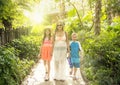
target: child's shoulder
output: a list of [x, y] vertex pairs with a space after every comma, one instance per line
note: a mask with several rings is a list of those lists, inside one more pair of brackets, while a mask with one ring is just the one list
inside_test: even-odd
[[76, 42], [77, 43], [81, 43], [79, 41], [75, 41], [71, 40], [70, 43]]
[[74, 42], [72, 41], [71, 39], [70, 44]]
[[79, 41], [75, 41], [79, 44], [81, 43]]

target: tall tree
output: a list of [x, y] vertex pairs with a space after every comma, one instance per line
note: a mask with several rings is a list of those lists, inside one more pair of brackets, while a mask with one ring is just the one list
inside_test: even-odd
[[2, 44], [9, 42], [13, 39], [12, 36], [13, 38], [12, 34], [13, 26], [12, 28], [13, 24], [13, 21], [17, 19], [18, 21], [18, 17], [20, 17], [22, 18], [19, 18], [19, 22], [20, 20], [21, 19], [21, 21], [23, 17], [20, 16], [23, 16], [23, 9], [28, 9], [31, 3], [32, 2], [35, 0], [29, 0], [31, 1], [25, 0], [20, 1], [22, 0], [0, 0], [0, 22], [1, 20], [0, 24], [1, 22], [4, 26], [5, 30], [5, 37], [4, 41], [6, 41]]
[[105, 6], [107, 18], [107, 21], [109, 25], [112, 23], [112, 19], [116, 16], [120, 16], [120, 0], [105, 0]]
[[109, 25], [112, 23], [112, 15], [111, 17], [112, 11], [112, 5], [111, 7], [112, 3], [111, 5], [110, 0], [106, 0], [106, 4], [107, 2], [106, 7], [107, 20]]
[[5, 43], [11, 41], [11, 37], [9, 36], [11, 36], [12, 24], [13, 16], [15, 12], [16, 14], [16, 10], [14, 9], [16, 5], [14, 3], [13, 4], [11, 0], [5, 0], [7, 1], [1, 0], [0, 3], [0, 21], [1, 19], [3, 26], [4, 24], [5, 30], [5, 36], [6, 34], [5, 39]]
[[100, 23], [101, 11], [101, 0], [96, 0], [95, 11], [95, 15], [94, 20], [95, 24], [94, 25], [94, 29], [95, 35], [99, 35], [100, 33], [100, 27], [101, 29]]

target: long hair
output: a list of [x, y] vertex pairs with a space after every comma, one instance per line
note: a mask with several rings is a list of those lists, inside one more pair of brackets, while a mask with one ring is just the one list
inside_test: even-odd
[[62, 26], [62, 30], [65, 30], [63, 29], [65, 24], [65, 23], [61, 21], [56, 24], [55, 35], [58, 30], [58, 26], [61, 25]]
[[58, 26], [61, 25], [62, 26], [62, 30], [64, 30], [64, 27], [65, 23], [61, 21], [57, 23], [56, 26], [56, 27], [53, 39], [55, 40], [55, 36], [57, 31], [58, 31]]
[[65, 22], [58, 22], [56, 26], [55, 33], [55, 35], [58, 30], [58, 26], [61, 25], [62, 26], [62, 30], [65, 30], [63, 29], [65, 24], [63, 23]]
[[50, 40], [51, 38], [51, 29], [49, 28], [45, 28], [44, 32], [43, 41], [43, 43], [46, 37], [46, 32], [48, 29], [49, 33], [48, 39]]

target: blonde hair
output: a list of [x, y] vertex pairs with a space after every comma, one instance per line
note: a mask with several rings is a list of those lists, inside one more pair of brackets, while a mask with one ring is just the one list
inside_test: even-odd
[[57, 21], [55, 32], [59, 29], [57, 28], [59, 24], [60, 25], [62, 26], [62, 30], [65, 30], [63, 29], [65, 24], [65, 23], [61, 21], [59, 21], [58, 23]]
[[71, 36], [76, 35], [77, 37], [77, 33], [73, 32]]
[[78, 40], [78, 34], [74, 32], [71, 34], [71, 40], [75, 34], [76, 37], [76, 40]]

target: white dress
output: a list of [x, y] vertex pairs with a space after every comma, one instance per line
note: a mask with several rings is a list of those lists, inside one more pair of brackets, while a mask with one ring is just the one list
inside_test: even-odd
[[66, 67], [67, 61], [66, 63], [67, 50], [66, 37], [64, 32], [64, 35], [61, 37], [57, 36], [55, 37], [54, 50], [53, 54], [54, 58], [53, 61], [54, 59], [54, 79], [61, 80], [65, 80], [66, 76]]

